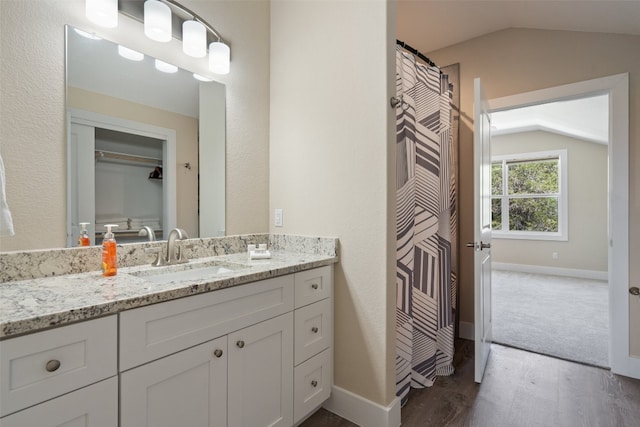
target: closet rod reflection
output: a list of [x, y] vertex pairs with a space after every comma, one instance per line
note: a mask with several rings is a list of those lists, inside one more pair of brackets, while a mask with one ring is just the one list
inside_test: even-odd
[[96, 160], [105, 159], [111, 159], [129, 161], [137, 162], [146, 163], [157, 165], [162, 165], [162, 159], [155, 158], [151, 157], [132, 155], [121, 153], [107, 151], [101, 150], [95, 150], [95, 156]]

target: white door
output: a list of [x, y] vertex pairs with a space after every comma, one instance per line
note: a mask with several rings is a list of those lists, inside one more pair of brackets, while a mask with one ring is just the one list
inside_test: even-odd
[[293, 313], [288, 313], [233, 333], [229, 335], [228, 402], [228, 425], [236, 427], [262, 427], [289, 426], [293, 425]]
[[475, 78], [474, 83], [474, 242], [470, 245], [474, 250], [474, 304], [475, 316], [474, 320], [475, 334], [475, 382], [481, 383], [490, 351], [492, 336], [491, 289], [491, 174], [490, 119], [488, 102], [485, 95], [479, 78]]
[[219, 338], [127, 371], [121, 375], [121, 402], [120, 406], [122, 427], [137, 427], [144, 426], [163, 427], [192, 426], [223, 427], [227, 425], [227, 336]]
[[67, 247], [76, 247], [80, 230], [79, 222], [87, 222], [91, 224], [87, 227], [92, 247], [95, 243], [95, 141], [95, 127], [71, 122], [68, 152], [68, 186]]

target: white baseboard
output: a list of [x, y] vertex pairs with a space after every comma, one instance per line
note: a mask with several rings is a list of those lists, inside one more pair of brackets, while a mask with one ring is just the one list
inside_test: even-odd
[[459, 324], [458, 334], [459, 338], [470, 340], [475, 340], [475, 336], [474, 323], [460, 321]]
[[562, 268], [554, 267], [506, 263], [492, 262], [492, 269], [538, 274], [544, 274], [579, 278], [608, 281], [608, 271], [601, 271], [577, 269]]
[[385, 407], [362, 397], [340, 387], [333, 385], [330, 399], [323, 405], [325, 409], [362, 427], [399, 427], [401, 424], [401, 403], [399, 398], [395, 398], [389, 406]]

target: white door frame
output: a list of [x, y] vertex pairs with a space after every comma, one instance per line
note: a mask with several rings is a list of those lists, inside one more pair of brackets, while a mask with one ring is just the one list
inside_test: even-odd
[[[163, 140], [163, 236], [168, 236], [170, 230], [176, 227], [177, 221], [176, 176], [176, 131], [171, 129], [125, 119], [119, 118], [79, 109], [69, 108], [67, 115], [67, 124], [68, 134], [71, 127], [71, 122], [75, 123], [132, 134]], [[69, 221], [67, 217], [67, 233], [71, 232]], [[67, 186], [68, 193], [70, 184], [68, 181]], [[69, 196], [67, 206], [69, 213]]]
[[555, 101], [574, 99], [590, 95], [609, 94], [608, 194], [609, 200], [608, 225], [609, 246], [608, 251], [608, 269], [610, 329], [609, 358], [612, 372], [631, 377], [640, 378], [640, 358], [630, 356], [629, 338], [630, 328], [629, 297], [629, 222], [628, 218], [629, 190], [629, 80], [628, 73], [616, 75], [550, 88], [489, 100], [491, 112], [500, 111]]

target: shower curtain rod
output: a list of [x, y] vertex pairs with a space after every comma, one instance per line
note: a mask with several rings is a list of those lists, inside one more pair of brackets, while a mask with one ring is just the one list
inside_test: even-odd
[[417, 56], [424, 61], [430, 66], [435, 67], [437, 67], [437, 65], [427, 57], [421, 53], [416, 49], [409, 45], [404, 42], [397, 39], [396, 42], [400, 46], [413, 54]]

